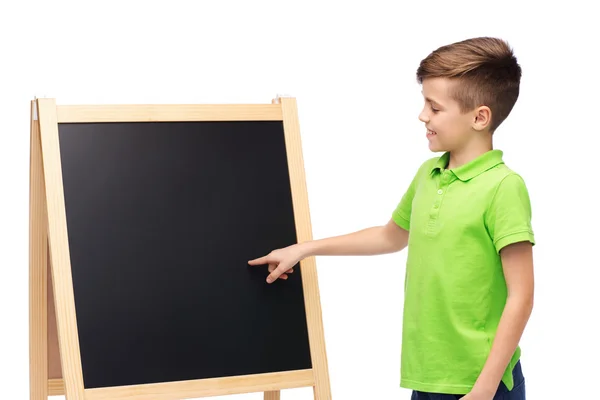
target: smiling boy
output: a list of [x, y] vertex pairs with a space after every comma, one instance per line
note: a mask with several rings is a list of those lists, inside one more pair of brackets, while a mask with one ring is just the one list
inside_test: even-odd
[[412, 389], [412, 400], [474, 400], [525, 400], [525, 381], [521, 370], [519, 342], [533, 308], [534, 286], [532, 246], [535, 242], [532, 228], [530, 199], [524, 180], [504, 163], [502, 151], [493, 148], [493, 134], [510, 113], [519, 95], [521, 69], [509, 45], [502, 39], [483, 37], [470, 39], [440, 47], [422, 60], [417, 70], [417, 80], [422, 86], [425, 106], [418, 117], [425, 125], [429, 149], [443, 155], [427, 160], [421, 165], [387, 223], [344, 235], [294, 244], [248, 262], [252, 265], [269, 264], [267, 282], [288, 278], [295, 265], [305, 257], [323, 255], [367, 255], [386, 254], [408, 248], [406, 268], [402, 339], [401, 387]]

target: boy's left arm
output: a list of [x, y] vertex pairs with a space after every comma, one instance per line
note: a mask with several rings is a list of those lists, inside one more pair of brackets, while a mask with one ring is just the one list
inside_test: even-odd
[[465, 400], [492, 400], [497, 390], [503, 375], [517, 347], [532, 311], [534, 298], [534, 282], [532, 244], [528, 241], [509, 244], [501, 250], [500, 254], [508, 291], [508, 297], [489, 356], [471, 392], [461, 399]]

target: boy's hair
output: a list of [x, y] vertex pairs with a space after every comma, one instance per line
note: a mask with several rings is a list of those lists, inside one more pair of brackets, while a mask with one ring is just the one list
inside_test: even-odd
[[488, 106], [492, 112], [490, 127], [491, 133], [507, 118], [518, 98], [521, 75], [521, 68], [508, 43], [502, 39], [487, 37], [469, 39], [440, 47], [422, 60], [416, 74], [418, 83], [422, 84], [425, 79], [434, 77], [449, 78], [457, 83], [450, 94], [451, 98], [457, 101], [463, 113], [482, 105]]

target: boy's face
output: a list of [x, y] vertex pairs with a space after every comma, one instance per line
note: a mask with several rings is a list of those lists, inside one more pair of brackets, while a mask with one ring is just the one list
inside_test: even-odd
[[470, 142], [476, 138], [479, 133], [475, 128], [476, 124], [477, 110], [461, 113], [458, 103], [449, 96], [450, 90], [455, 83], [446, 78], [426, 78], [422, 84], [422, 91], [425, 101], [424, 107], [419, 116], [420, 121], [424, 122], [427, 129], [426, 136], [429, 142], [429, 147], [432, 152], [439, 152], [454, 151], [466, 148]]

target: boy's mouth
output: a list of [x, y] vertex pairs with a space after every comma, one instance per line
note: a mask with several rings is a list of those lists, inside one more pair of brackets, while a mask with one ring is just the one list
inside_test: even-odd
[[427, 129], [427, 133], [428, 137], [430, 135], [434, 135], [438, 134], [434, 131]]

